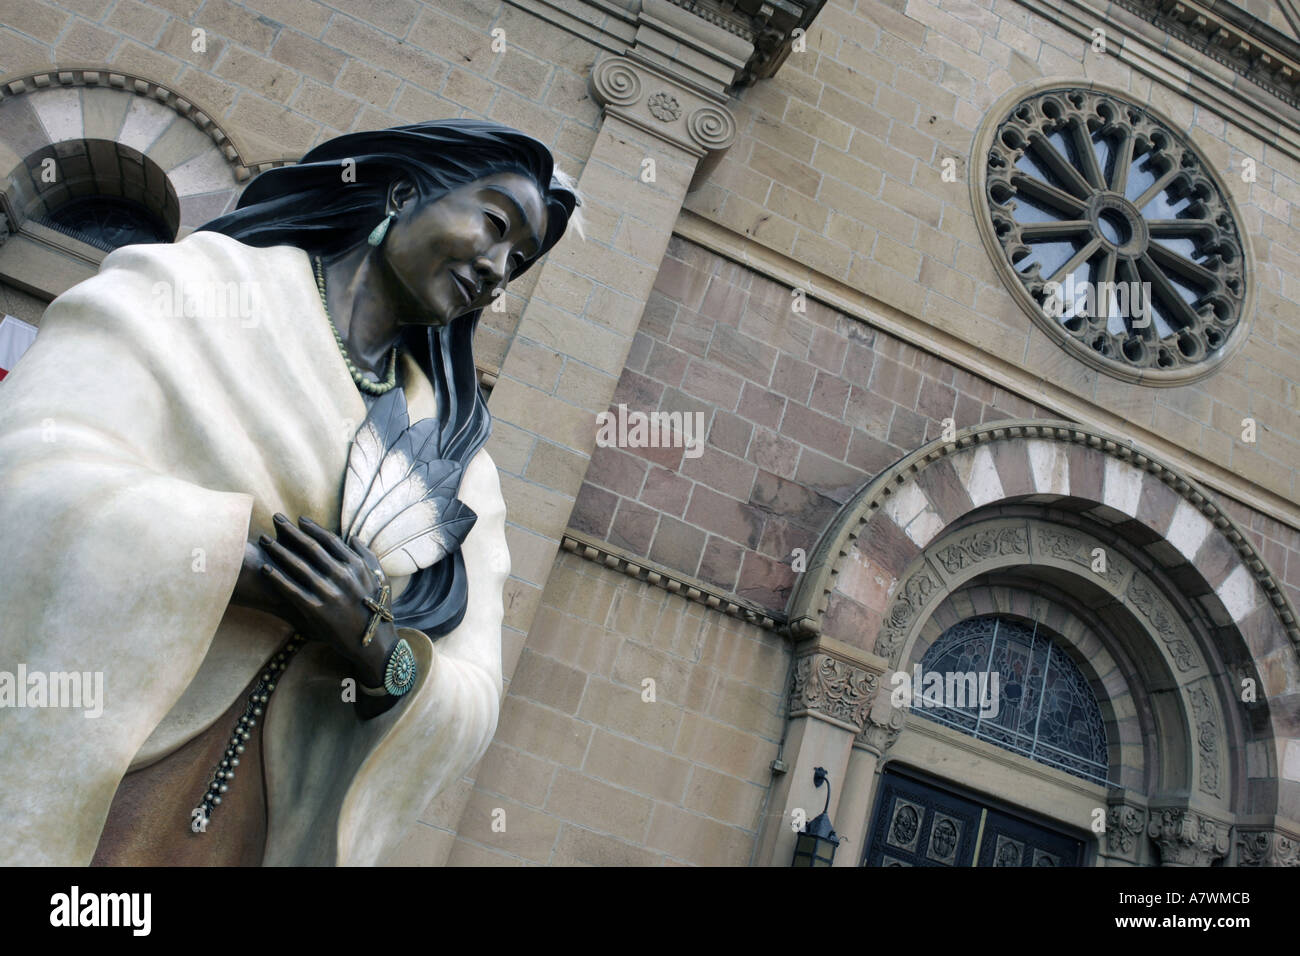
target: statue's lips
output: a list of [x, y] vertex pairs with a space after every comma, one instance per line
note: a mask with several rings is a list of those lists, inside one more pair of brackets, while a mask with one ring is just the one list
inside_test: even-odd
[[477, 289], [471, 282], [454, 270], [449, 269], [449, 273], [464, 296], [467, 304], [473, 300], [477, 294]]

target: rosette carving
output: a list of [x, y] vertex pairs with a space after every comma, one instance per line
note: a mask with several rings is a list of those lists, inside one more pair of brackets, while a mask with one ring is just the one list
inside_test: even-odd
[[664, 122], [670, 122], [677, 119], [681, 114], [681, 108], [676, 98], [665, 92], [661, 91], [652, 95], [649, 99], [647, 105], [652, 115]]

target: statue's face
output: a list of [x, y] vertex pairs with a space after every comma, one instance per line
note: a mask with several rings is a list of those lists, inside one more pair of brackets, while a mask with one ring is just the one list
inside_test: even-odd
[[530, 177], [515, 173], [498, 173], [454, 189], [433, 202], [421, 204], [414, 198], [399, 204], [397, 217], [391, 224], [382, 247], [389, 270], [420, 308], [421, 315], [398, 317], [405, 324], [445, 325], [464, 313], [491, 306], [495, 289], [503, 289], [522, 264], [539, 252], [546, 228], [546, 207], [538, 187]]

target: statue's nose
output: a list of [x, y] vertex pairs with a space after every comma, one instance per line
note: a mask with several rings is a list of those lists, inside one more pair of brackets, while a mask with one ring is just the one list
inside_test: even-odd
[[504, 258], [504, 252], [497, 261], [487, 254], [480, 255], [474, 262], [475, 271], [480, 275], [480, 293], [483, 285], [494, 286], [500, 284], [504, 279], [505, 273]]

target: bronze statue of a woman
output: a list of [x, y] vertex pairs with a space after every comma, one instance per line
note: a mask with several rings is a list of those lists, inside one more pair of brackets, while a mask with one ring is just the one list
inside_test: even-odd
[[[51, 303], [36, 341], [0, 389], [0, 670], [42, 676], [42, 694], [23, 687], [21, 705], [0, 708], [0, 863], [374, 864], [394, 848], [431, 798], [481, 757], [495, 729], [501, 690], [502, 588], [509, 569], [500, 486], [484, 447], [491, 426], [470, 351], [479, 312], [562, 237], [579, 200], [541, 142], [488, 121], [450, 120], [342, 136], [252, 180], [236, 209], [175, 244], [126, 246], [108, 255], [99, 273]], [[71, 705], [65, 693], [73, 676], [102, 675], [102, 715]]]

